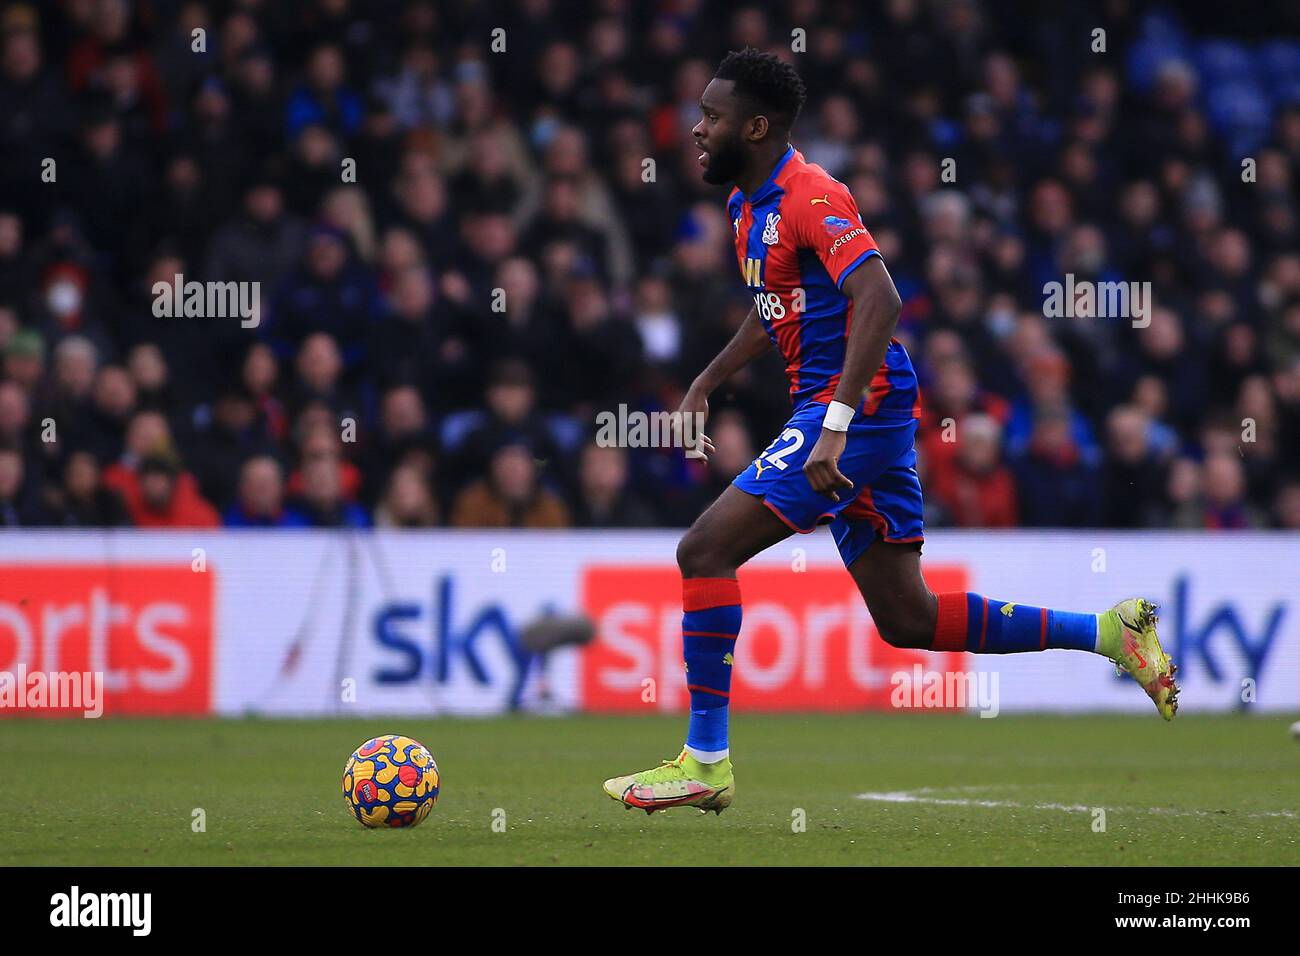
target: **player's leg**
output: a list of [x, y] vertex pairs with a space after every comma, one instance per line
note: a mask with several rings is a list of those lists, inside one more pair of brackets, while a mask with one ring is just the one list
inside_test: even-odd
[[1159, 645], [1154, 604], [1141, 598], [1129, 599], [1100, 614], [1067, 611], [993, 600], [973, 592], [931, 593], [921, 573], [919, 540], [920, 530], [920, 488], [909, 462], [882, 473], [865, 493], [870, 508], [858, 508], [853, 521], [839, 520], [832, 526], [839, 548], [883, 639], [893, 646], [927, 650], [998, 654], [1064, 649], [1088, 651], [1104, 655], [1137, 679], [1167, 721], [1177, 712], [1176, 668]]
[[937, 617], [937, 598], [925, 583], [920, 567], [920, 543], [888, 543], [878, 540], [860, 555], [848, 568], [865, 602], [881, 638], [894, 647], [931, 649]]
[[768, 508], [761, 498], [731, 484], [693, 524], [680, 541], [677, 551], [677, 563], [684, 579], [734, 578], [739, 567], [758, 554], [795, 533]]
[[734, 651], [742, 620], [741, 597], [735, 571], [748, 560], [794, 533], [763, 503], [763, 499], [732, 485], [699, 517], [679, 543], [677, 558], [683, 579], [683, 653], [690, 704], [690, 715], [685, 745], [676, 760], [665, 762], [658, 768], [606, 780], [604, 791], [627, 806], [652, 811], [687, 806], [718, 812], [730, 805], [736, 789], [728, 745], [730, 685]]
[[972, 592], [947, 592], [936, 595], [927, 587], [920, 568], [920, 543], [902, 544], [876, 542], [848, 567], [883, 640], [895, 647], [941, 651], [969, 651], [975, 653], [1016, 653], [1058, 648], [1096, 651], [1099, 616], [1006, 603], [999, 604]]
[[683, 580], [683, 652], [690, 703], [690, 718], [684, 751], [701, 763], [711, 764], [728, 758], [728, 724], [732, 661], [742, 621], [741, 595], [735, 572], [743, 563], [794, 533], [759, 498], [732, 485], [704, 512], [678, 544], [677, 559]]

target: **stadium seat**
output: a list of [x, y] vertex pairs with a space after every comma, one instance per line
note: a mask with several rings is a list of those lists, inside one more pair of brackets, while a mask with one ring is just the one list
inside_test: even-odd
[[1199, 44], [1194, 60], [1204, 84], [1208, 86], [1229, 82], [1255, 82], [1260, 78], [1256, 59], [1250, 48], [1241, 42], [1219, 39], [1205, 40]]
[[1182, 46], [1187, 43], [1187, 34], [1180, 19], [1174, 11], [1167, 9], [1157, 9], [1147, 13], [1141, 21], [1140, 34], [1141, 38]]
[[1291, 87], [1300, 80], [1300, 42], [1276, 40], [1260, 44], [1257, 58], [1260, 69], [1267, 81], [1272, 87], [1275, 94]]
[[1140, 39], [1132, 44], [1128, 51], [1127, 60], [1128, 73], [1131, 84], [1138, 93], [1145, 94], [1151, 90], [1161, 67], [1168, 61], [1175, 60], [1190, 61], [1184, 46], [1178, 43], [1165, 40]]
[[1206, 107], [1209, 120], [1216, 131], [1228, 140], [1230, 152], [1239, 155], [1257, 147], [1267, 135], [1272, 113], [1271, 100], [1260, 86], [1249, 83], [1237, 82], [1211, 86], [1206, 92]]

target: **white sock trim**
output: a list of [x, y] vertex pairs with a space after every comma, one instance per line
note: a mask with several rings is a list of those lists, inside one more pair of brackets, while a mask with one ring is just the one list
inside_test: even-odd
[[1102, 654], [1101, 647], [1101, 623], [1102, 613], [1095, 614], [1095, 626], [1096, 628], [1094, 638], [1094, 653]]
[[710, 764], [725, 760], [729, 755], [729, 748], [725, 748], [717, 751], [703, 751], [687, 745], [684, 748], [689, 755], [701, 763]]

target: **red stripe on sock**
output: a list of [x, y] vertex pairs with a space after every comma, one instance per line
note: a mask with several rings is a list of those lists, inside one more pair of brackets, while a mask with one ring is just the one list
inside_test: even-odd
[[738, 634], [734, 633], [718, 632], [688, 631], [683, 631], [683, 636], [687, 636], [711, 638], [734, 640], [738, 638]]
[[741, 604], [741, 597], [738, 582], [735, 578], [684, 578], [683, 583], [683, 610], [687, 612], [703, 610], [718, 607]]
[[1047, 641], [1047, 608], [1040, 608], [1040, 650], [1046, 649]]
[[687, 685], [688, 691], [695, 691], [707, 693], [729, 699], [730, 693], [698, 685]]
[[981, 628], [978, 649], [982, 653], [985, 647], [987, 628], [988, 612], [989, 607], [987, 598], [983, 598], [981, 606]]
[[965, 649], [966, 643], [968, 609], [966, 592], [945, 592], [937, 595], [938, 607], [935, 630], [931, 650], [940, 651], [961, 651]]

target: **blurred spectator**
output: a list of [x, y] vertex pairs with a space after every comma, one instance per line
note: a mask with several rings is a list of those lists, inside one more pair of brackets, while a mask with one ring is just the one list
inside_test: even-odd
[[202, 406], [196, 410], [194, 426], [185, 443], [186, 457], [199, 477], [202, 493], [219, 507], [225, 507], [233, 501], [240, 478], [241, 462], [251, 456], [274, 456], [277, 448], [252, 398], [241, 390], [228, 390], [219, 395], [211, 406]]
[[127, 498], [127, 506], [135, 525], [144, 528], [213, 528], [221, 525], [218, 513], [195, 489], [191, 476], [182, 472], [178, 459], [168, 454], [154, 453], [142, 458], [134, 473], [135, 481]]
[[963, 418], [956, 428], [956, 459], [953, 468], [940, 473], [940, 477], [930, 484], [938, 503], [946, 510], [951, 523], [958, 527], [1014, 527], [1017, 523], [1017, 490], [1011, 471], [1001, 463], [1000, 426], [994, 418], [985, 414], [973, 414]]
[[31, 454], [38, 439], [32, 422], [30, 403], [27, 392], [16, 381], [3, 379], [0, 383], [0, 445], [17, 449], [26, 454]]
[[282, 358], [290, 357], [311, 335], [327, 335], [340, 345], [344, 364], [351, 368], [363, 360], [377, 306], [377, 291], [373, 279], [363, 266], [353, 260], [346, 236], [335, 227], [321, 225], [312, 231], [304, 264], [285, 278], [275, 299], [271, 319], [262, 330]]
[[255, 343], [248, 350], [242, 363], [241, 384], [256, 406], [270, 436], [276, 443], [283, 443], [289, 434], [288, 412], [278, 394], [279, 372], [278, 361], [270, 348], [263, 343]]
[[[496, 281], [504, 294], [505, 309], [492, 313], [492, 325], [484, 333], [477, 344], [481, 353], [484, 339], [492, 343], [501, 355], [519, 359], [534, 369], [560, 368], [566, 360], [566, 328], [558, 306], [544, 291], [536, 264], [526, 257], [516, 256], [503, 261], [497, 271]], [[570, 393], [565, 383], [544, 375], [539, 384], [539, 401], [548, 406], [562, 407]]]
[[432, 276], [423, 265], [406, 265], [389, 277], [392, 285], [388, 295], [391, 310], [373, 327], [372, 366], [381, 381], [387, 384], [418, 384], [424, 391], [427, 401], [436, 408], [446, 409], [469, 404], [474, 390], [478, 387], [478, 368], [482, 357], [474, 353], [474, 340], [466, 316], [454, 302], [438, 296]]
[[301, 493], [294, 499], [293, 508], [305, 517], [307, 526], [322, 528], [337, 527], [363, 528], [370, 526], [371, 522], [365, 510], [357, 502], [345, 500], [341, 486], [339, 462], [332, 455], [316, 455], [305, 460], [301, 472]]
[[63, 470], [63, 478], [54, 522], [63, 526], [93, 528], [130, 526], [131, 520], [121, 496], [103, 484], [100, 466], [94, 455], [87, 451], [75, 451], [69, 455]]
[[1279, 491], [1274, 506], [1275, 523], [1277, 527], [1287, 530], [1300, 530], [1300, 480], [1293, 480], [1284, 485]]
[[443, 444], [453, 455], [452, 482], [459, 486], [486, 472], [489, 460], [504, 443], [521, 442], [532, 448], [538, 458], [547, 462], [558, 462], [564, 441], [555, 431], [555, 423], [536, 410], [537, 396], [532, 369], [518, 359], [499, 362], [492, 370], [486, 393], [486, 410], [448, 419], [444, 424]]
[[1179, 523], [1185, 527], [1216, 529], [1262, 528], [1267, 524], [1262, 514], [1245, 500], [1245, 473], [1240, 460], [1232, 454], [1217, 453], [1209, 456], [1205, 462], [1202, 471], [1201, 494], [1187, 503], [1180, 512]]
[[1114, 408], [1107, 419], [1107, 455], [1103, 468], [1104, 523], [1109, 527], [1136, 528], [1151, 526], [1160, 522], [1159, 512], [1167, 479], [1167, 468], [1150, 446], [1150, 420], [1139, 407], [1128, 405]]
[[933, 381], [925, 383], [921, 425], [918, 430], [918, 448], [923, 457], [926, 479], [936, 486], [953, 487], [958, 449], [956, 438], [968, 417], [981, 413], [1000, 425], [1009, 415], [1008, 405], [1002, 398], [979, 388], [975, 371], [964, 356], [964, 349], [959, 338], [953, 332], [935, 332], [931, 340], [931, 347], [926, 355], [933, 372]]
[[22, 301], [29, 291], [34, 280], [34, 270], [24, 245], [24, 228], [22, 218], [10, 211], [0, 211], [0, 304], [8, 305]]
[[[118, 461], [106, 468], [103, 474], [103, 484], [121, 495], [134, 524], [143, 527], [214, 527], [220, 523], [216, 511], [202, 496], [196, 478], [182, 469], [167, 419], [158, 411], [142, 410], [135, 413], [128, 424], [123, 452]], [[146, 461], [151, 462], [147, 488], [143, 468]]]
[[1030, 356], [1024, 363], [1023, 378], [1027, 384], [1024, 397], [1013, 405], [1010, 418], [1007, 423], [1006, 442], [1008, 453], [1014, 456], [1024, 453], [1036, 430], [1043, 410], [1051, 410], [1051, 414], [1064, 416], [1069, 428], [1071, 443], [1082, 452], [1091, 453], [1096, 447], [1091, 424], [1081, 412], [1074, 408], [1069, 388], [1069, 363], [1063, 354], [1055, 351], [1041, 351]]
[[363, 113], [363, 104], [358, 94], [345, 85], [346, 63], [339, 47], [323, 44], [311, 52], [307, 65], [305, 81], [291, 96], [288, 103], [287, 134], [292, 138], [308, 124], [325, 123], [336, 132], [346, 136], [355, 133], [361, 124]]
[[210, 244], [204, 269], [205, 278], [215, 281], [260, 281], [264, 295], [268, 294], [299, 260], [306, 237], [305, 227], [284, 210], [283, 191], [272, 179], [257, 178], [249, 184], [244, 194], [242, 210], [215, 233]]
[[171, 388], [170, 371], [162, 352], [155, 343], [145, 342], [134, 347], [127, 356], [127, 367], [138, 403], [142, 407], [152, 408], [168, 413], [174, 409], [175, 401]]
[[376, 508], [375, 523], [380, 527], [416, 528], [436, 526], [439, 522], [439, 508], [425, 476], [418, 467], [411, 465], [401, 465], [392, 472], [384, 495]]
[[322, 200], [320, 218], [325, 224], [347, 236], [352, 248], [362, 262], [369, 263], [374, 259], [376, 251], [376, 240], [373, 220], [364, 190], [356, 186], [341, 186], [331, 190]]
[[97, 371], [92, 392], [92, 408], [86, 422], [80, 423], [86, 436], [86, 445], [99, 460], [116, 460], [123, 450], [127, 423], [137, 404], [137, 395], [134, 381], [126, 370], [118, 365], [104, 365]]
[[287, 481], [286, 492], [292, 499], [306, 493], [305, 474], [307, 466], [316, 461], [325, 461], [338, 472], [337, 482], [339, 493], [344, 500], [350, 503], [356, 501], [361, 491], [362, 474], [356, 464], [344, 457], [342, 441], [339, 432], [339, 426], [332, 421], [333, 417], [324, 406], [316, 405], [299, 418], [298, 467], [291, 472]]
[[523, 443], [509, 443], [501, 446], [490, 458], [487, 476], [471, 484], [457, 497], [451, 516], [451, 525], [459, 527], [511, 527], [550, 528], [567, 527], [570, 522], [569, 511], [558, 496], [540, 485], [533, 451]]
[[645, 527], [655, 525], [655, 514], [629, 487], [628, 456], [623, 448], [601, 446], [593, 441], [586, 444], [582, 451], [579, 470], [579, 494], [574, 519], [575, 527]]
[[361, 495], [369, 503], [373, 503], [379, 496], [381, 489], [389, 484], [389, 479], [396, 467], [416, 454], [427, 454], [431, 471], [437, 452], [437, 436], [430, 426], [422, 398], [418, 389], [410, 385], [393, 388], [384, 394], [382, 401], [379, 428], [372, 437], [366, 452], [364, 471], [366, 483]]
[[31, 330], [21, 330], [13, 334], [6, 343], [4, 351], [3, 372], [5, 378], [18, 384], [30, 397], [43, 381], [45, 373], [45, 343], [39, 334]]
[[38, 411], [40, 418], [52, 421], [54, 425], [54, 436], [57, 441], [77, 445], [93, 441], [96, 437], [95, 409], [92, 396], [99, 358], [98, 351], [90, 341], [80, 336], [71, 336], [62, 340], [54, 351], [52, 376]]
[[[0, 41], [0, 177], [7, 183], [15, 182], [40, 163], [41, 159], [51, 154], [51, 147], [73, 126], [68, 91], [55, 70], [46, 64], [34, 10], [28, 7], [29, 16], [18, 22], [7, 16], [3, 37]], [[12, 5], [7, 12], [22, 13]], [[22, 197], [14, 196], [15, 201], [23, 202]]]
[[0, 446], [0, 527], [21, 527], [42, 525], [52, 523], [52, 516], [43, 505], [33, 484], [28, 480], [23, 455], [17, 448]]
[[354, 388], [346, 383], [343, 356], [335, 339], [325, 332], [313, 332], [303, 340], [294, 361], [295, 378], [288, 387], [288, 400], [291, 412], [299, 415], [307, 405], [320, 405], [329, 408], [340, 420], [349, 418], [360, 423], [364, 420], [359, 396]]
[[[57, 179], [64, 204], [74, 211], [88, 242], [113, 260], [118, 267], [126, 264], [120, 257], [123, 251], [148, 247], [142, 230], [147, 221], [138, 214], [148, 206], [151, 196], [150, 169], [139, 143], [124, 133], [120, 120], [99, 98], [83, 102], [81, 113], [79, 150], [66, 161], [68, 168]], [[81, 311], [86, 283], [83, 277], [70, 271], [56, 280], [66, 282], [67, 286], [51, 286], [47, 291], [53, 298], [49, 303], [54, 319], [68, 322]]]
[[1070, 411], [1065, 406], [1047, 406], [1039, 409], [1027, 447], [1015, 460], [1014, 465], [1020, 505], [1021, 524], [1031, 527], [1096, 527], [1100, 521], [1100, 498], [1099, 477], [1093, 454], [1079, 446], [1072, 432]]
[[295, 511], [285, 507], [283, 473], [279, 463], [272, 455], [262, 454], [245, 459], [240, 468], [237, 498], [226, 509], [223, 515], [223, 524], [228, 527], [299, 527], [308, 524], [306, 517]]
[[1178, 457], [1170, 463], [1165, 491], [1165, 509], [1162, 524], [1183, 528], [1195, 528], [1202, 527], [1200, 519], [1200, 500], [1202, 481], [1201, 466], [1189, 457]]
[[706, 432], [714, 442], [715, 450], [703, 467], [692, 461], [688, 466], [692, 484], [687, 494], [673, 503], [673, 519], [679, 524], [688, 524], [724, 491], [735, 476], [748, 467], [755, 457], [757, 451], [743, 417], [737, 412], [728, 410], [716, 414], [706, 426]]

